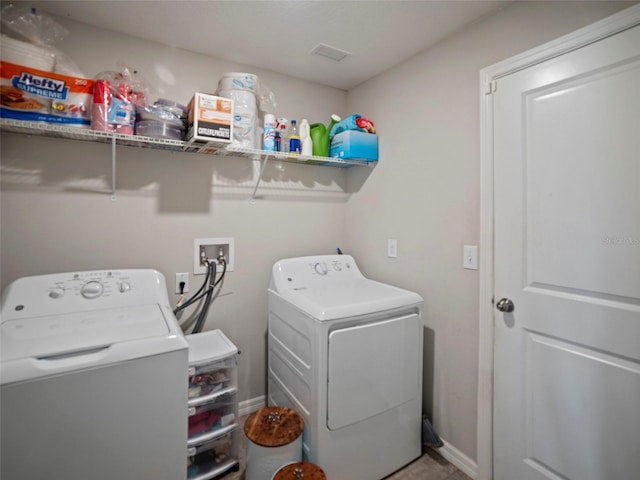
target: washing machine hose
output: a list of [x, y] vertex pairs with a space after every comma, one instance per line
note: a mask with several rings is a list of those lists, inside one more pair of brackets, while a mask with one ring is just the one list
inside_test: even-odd
[[226, 271], [227, 265], [225, 259], [220, 259], [223, 265], [223, 269], [219, 278], [216, 281], [217, 271], [216, 261], [205, 261], [207, 268], [206, 276], [204, 281], [199, 290], [188, 300], [178, 307], [173, 312], [175, 316], [181, 311], [204, 298], [205, 300], [191, 333], [193, 334], [201, 332], [207, 317], [210, 306], [217, 296], [214, 293], [215, 287], [219, 286], [218, 293], [219, 294]]

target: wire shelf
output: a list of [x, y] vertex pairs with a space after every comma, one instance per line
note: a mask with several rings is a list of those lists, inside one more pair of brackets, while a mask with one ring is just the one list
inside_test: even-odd
[[221, 142], [203, 142], [166, 139], [93, 130], [85, 128], [67, 126], [0, 118], [0, 131], [12, 133], [112, 144], [112, 199], [116, 198], [115, 190], [116, 146], [124, 146], [213, 155], [236, 156], [261, 161], [260, 173], [253, 192], [252, 198], [256, 199], [256, 193], [263, 173], [268, 161], [272, 160], [305, 165], [325, 166], [343, 168], [358, 166], [374, 167], [378, 163], [368, 161], [304, 155], [281, 152], [272, 152], [256, 149], [237, 147]]

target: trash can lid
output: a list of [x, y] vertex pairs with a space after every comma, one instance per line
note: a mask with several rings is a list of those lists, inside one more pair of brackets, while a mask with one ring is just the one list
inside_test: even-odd
[[315, 464], [307, 462], [297, 462], [286, 465], [276, 472], [272, 480], [326, 480], [326, 476], [323, 470]]
[[245, 435], [254, 443], [266, 447], [277, 447], [289, 444], [298, 438], [302, 433], [304, 425], [301, 416], [296, 412], [288, 408], [275, 406], [276, 407], [265, 407], [251, 414], [245, 422], [244, 427]]

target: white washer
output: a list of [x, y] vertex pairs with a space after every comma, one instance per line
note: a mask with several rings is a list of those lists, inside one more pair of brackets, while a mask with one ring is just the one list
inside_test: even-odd
[[350, 255], [324, 255], [280, 260], [273, 266], [269, 292], [268, 360], [268, 404], [286, 406], [299, 412], [304, 418], [303, 453], [305, 459], [320, 466], [331, 480], [370, 480], [381, 479], [421, 456], [422, 365], [423, 329], [421, 317], [423, 301], [419, 294], [364, 278]]
[[72, 480], [155, 479], [175, 480], [186, 476], [188, 345], [170, 308], [164, 276], [154, 270], [114, 270], [66, 273], [22, 278], [9, 285], [3, 293], [0, 330], [1, 352], [0, 374], [1, 388], [1, 479], [6, 480], [40, 480], [44, 478]]

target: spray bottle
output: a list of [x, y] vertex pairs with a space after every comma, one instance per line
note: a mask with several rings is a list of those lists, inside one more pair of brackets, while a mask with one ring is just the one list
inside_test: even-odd
[[276, 121], [274, 114], [265, 114], [264, 118], [263, 141], [263, 150], [268, 151], [276, 151], [275, 132]]

